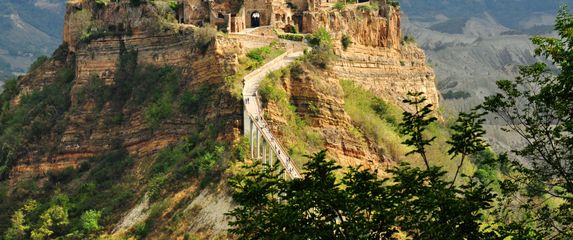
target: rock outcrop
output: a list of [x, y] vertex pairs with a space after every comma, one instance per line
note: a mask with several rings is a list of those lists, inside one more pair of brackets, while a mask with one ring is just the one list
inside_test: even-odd
[[[86, 3], [69, 4], [67, 19], [79, 12], [90, 15], [97, 14], [96, 25], [103, 27], [103, 23], [113, 26], [122, 25], [132, 27], [134, 31], [128, 35], [108, 36], [88, 41], [75, 38], [79, 33], [70, 30], [70, 20], [66, 22], [65, 44], [58, 50], [53, 58], [37, 70], [23, 77], [19, 85], [20, 93], [12, 103], [17, 105], [21, 96], [40, 89], [54, 81], [57, 70], [65, 66], [72, 66], [76, 73], [70, 91], [71, 101], [70, 110], [63, 117], [66, 123], [60, 134], [52, 133], [47, 144], [33, 144], [13, 167], [10, 175], [12, 180], [27, 176], [41, 175], [52, 170], [58, 171], [70, 167], [76, 167], [84, 160], [112, 149], [118, 144], [126, 148], [134, 158], [144, 158], [178, 141], [183, 137], [204, 127], [204, 122], [221, 123], [225, 129], [219, 139], [231, 142], [236, 140], [240, 133], [241, 102], [224, 89], [225, 77], [234, 74], [238, 61], [238, 57], [242, 52], [240, 44], [235, 40], [220, 37], [214, 41], [205, 53], [195, 47], [193, 28], [166, 31], [156, 34], [146, 33], [146, 24], [151, 23], [155, 15], [149, 6], [131, 7], [122, 2], [113, 7], [98, 9]], [[116, 78], [121, 56], [126, 50], [136, 54], [137, 66], [171, 66], [178, 70], [180, 79], [179, 87], [183, 90], [192, 91], [206, 87], [215, 94], [204, 100], [206, 106], [201, 113], [180, 114], [167, 120], [155, 129], [150, 129], [145, 120], [144, 109], [112, 108], [113, 103], [108, 102], [99, 110], [93, 101], [79, 101], [81, 92], [90, 79], [96, 77], [102, 80], [106, 86], [113, 86], [117, 84]], [[110, 119], [120, 116], [126, 120], [116, 124], [110, 124]], [[200, 120], [189, 116], [203, 116]], [[107, 13], [115, 10], [122, 14]], [[79, 28], [74, 31], [85, 31]], [[127, 23], [124, 19], [130, 19]]]
[[425, 93], [429, 101], [435, 108], [439, 107], [439, 92], [436, 87], [435, 82], [435, 75], [433, 69], [427, 64], [424, 52], [414, 44], [409, 43], [405, 43], [397, 49], [391, 48], [376, 48], [355, 44], [349, 47], [347, 50], [337, 49], [337, 55], [340, 57], [335, 61], [332, 71], [340, 79], [346, 79], [354, 81], [364, 88], [373, 92], [381, 98], [394, 103], [408, 110], [408, 107], [401, 102], [409, 91], [420, 91]]
[[400, 13], [399, 9], [386, 4], [380, 4], [380, 9], [376, 11], [367, 11], [358, 9], [356, 5], [352, 5], [340, 11], [334, 10], [323, 10], [312, 12], [305, 12], [303, 16], [303, 31], [309, 33], [315, 32], [318, 28], [323, 27], [332, 33], [333, 37], [337, 39], [341, 39], [343, 35], [352, 37], [353, 42], [360, 45], [373, 47], [399, 49], [401, 36], [400, 25]]

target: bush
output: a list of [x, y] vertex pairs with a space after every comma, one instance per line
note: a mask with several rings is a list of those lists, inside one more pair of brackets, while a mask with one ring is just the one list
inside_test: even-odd
[[402, 44], [409, 43], [414, 43], [416, 42], [414, 37], [407, 35], [405, 35], [402, 40]]
[[311, 46], [315, 47], [324, 46], [331, 47], [332, 45], [332, 38], [329, 32], [323, 27], [321, 27], [312, 34], [306, 36], [307, 39], [311, 45]]
[[297, 41], [302, 42], [304, 40], [305, 36], [304, 34], [289, 33], [285, 33], [283, 34], [279, 34], [278, 36], [279, 38], [293, 41]]
[[207, 51], [210, 45], [215, 41], [217, 34], [217, 29], [209, 25], [205, 25], [207, 26], [196, 28], [193, 34], [194, 34], [194, 44], [196, 48], [200, 50], [203, 54]]
[[95, 2], [98, 6], [102, 7], [100, 6], [107, 6], [110, 2], [112, 0], [95, 0]]
[[356, 8], [359, 10], [369, 12], [374, 12], [379, 10], [379, 6], [377, 4], [373, 4], [371, 1], [371, 3], [363, 5], [360, 5]]
[[257, 63], [261, 64], [263, 63], [265, 59], [265, 55], [269, 54], [271, 51], [270, 47], [260, 47], [262, 48], [257, 48], [252, 50], [247, 53], [247, 57], [251, 59], [256, 61]]
[[346, 2], [344, 1], [339, 1], [335, 3], [333, 7], [335, 9], [339, 10], [343, 10], [346, 6]]
[[173, 115], [172, 100], [168, 97], [162, 97], [148, 107], [145, 112], [145, 120], [149, 128], [156, 129], [162, 121], [168, 118]]
[[323, 69], [327, 68], [330, 61], [334, 58], [334, 54], [332, 48], [332, 38], [329, 32], [323, 27], [321, 27], [311, 35], [307, 35], [307, 39], [313, 48], [312, 52], [308, 55], [307, 59], [311, 64]]
[[211, 92], [206, 84], [193, 91], [185, 91], [179, 99], [179, 110], [183, 113], [188, 114], [192, 114], [196, 113], [202, 109], [208, 102], [209, 97]]
[[147, 0], [130, 0], [130, 4], [133, 6], [138, 6], [145, 2]]
[[341, 40], [341, 44], [342, 44], [344, 50], [348, 50], [346, 49], [353, 43], [351, 39], [348, 35], [343, 35]]
[[47, 172], [47, 174], [48, 178], [51, 183], [58, 183], [65, 182], [63, 183], [70, 181], [76, 174], [76, 170], [72, 167], [68, 167], [62, 170], [51, 170]]
[[35, 70], [45, 63], [45, 62], [49, 60], [50, 59], [46, 56], [40, 56], [33, 62], [28, 71], [29, 72], [31, 72]]

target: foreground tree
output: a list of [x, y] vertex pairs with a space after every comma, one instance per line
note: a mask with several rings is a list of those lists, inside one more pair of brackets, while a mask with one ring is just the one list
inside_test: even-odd
[[[504, 130], [517, 133], [525, 143], [523, 147], [513, 152], [520, 157], [509, 161], [513, 168], [507, 172], [508, 180], [504, 183], [507, 199], [519, 199], [526, 203], [521, 207], [526, 207], [529, 217], [516, 219], [508, 224], [512, 226], [527, 226], [532, 231], [549, 238], [564, 239], [573, 239], [573, 17], [564, 6], [557, 15], [555, 29], [560, 37], [533, 37], [532, 42], [537, 46], [536, 55], [546, 57], [553, 65], [540, 62], [521, 68], [520, 76], [513, 80], [504, 80], [496, 82], [501, 92], [487, 98], [481, 107], [498, 118], [507, 126]], [[547, 204], [550, 200], [557, 203], [551, 206]]]
[[326, 160], [326, 151], [321, 151], [311, 157], [306, 166], [303, 178], [289, 181], [281, 179], [281, 173], [270, 167], [248, 166], [248, 174], [235, 177], [230, 183], [236, 190], [232, 197], [240, 206], [228, 214], [235, 218], [231, 232], [235, 234], [241, 239], [398, 239], [399, 232], [415, 239], [479, 239], [489, 235], [480, 230], [482, 211], [491, 207], [491, 202], [494, 197], [486, 188], [472, 181], [459, 188], [450, 188], [451, 182], [443, 180], [445, 172], [435, 167], [425, 170], [404, 166], [392, 170], [393, 178], [378, 179], [377, 174], [366, 170], [351, 168], [344, 174], [341, 181], [336, 181], [335, 172], [341, 168], [332, 161]]

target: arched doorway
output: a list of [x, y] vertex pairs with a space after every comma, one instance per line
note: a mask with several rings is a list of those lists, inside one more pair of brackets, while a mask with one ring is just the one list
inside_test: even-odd
[[259, 27], [260, 25], [260, 17], [261, 17], [259, 12], [256, 11], [251, 14], [251, 27]]

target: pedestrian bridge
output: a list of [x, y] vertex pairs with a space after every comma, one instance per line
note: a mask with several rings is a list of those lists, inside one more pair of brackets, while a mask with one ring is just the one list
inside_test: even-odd
[[250, 154], [252, 159], [261, 161], [265, 164], [273, 165], [278, 163], [284, 169], [285, 177], [292, 179], [302, 178], [302, 175], [288, 154], [288, 151], [280, 143], [278, 139], [274, 136], [269, 127], [268, 123], [264, 120], [263, 113], [257, 91], [261, 81], [270, 73], [287, 66], [299, 57], [303, 55], [303, 51], [296, 51], [291, 49], [273, 60], [244, 77], [243, 100], [244, 106], [243, 129], [244, 135], [250, 138]]

